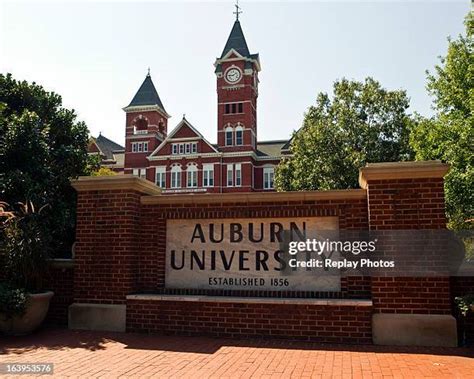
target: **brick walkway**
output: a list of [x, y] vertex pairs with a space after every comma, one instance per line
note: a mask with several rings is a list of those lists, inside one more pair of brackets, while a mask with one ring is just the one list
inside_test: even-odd
[[171, 377], [180, 378], [191, 377], [201, 379], [211, 377], [297, 378], [301, 377], [366, 378], [419, 378], [423, 377], [474, 378], [474, 349], [408, 348], [314, 344], [261, 340], [257, 341], [188, 337], [166, 337], [150, 335], [88, 332], [75, 332], [63, 329], [41, 330], [32, 336], [15, 338], [0, 336], [0, 362], [55, 363], [55, 376], [68, 377], [153, 377], [162, 378]]

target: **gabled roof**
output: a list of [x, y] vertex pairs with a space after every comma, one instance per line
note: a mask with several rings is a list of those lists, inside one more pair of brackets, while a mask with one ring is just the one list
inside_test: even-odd
[[234, 24], [225, 46], [223, 51], [221, 55], [221, 60], [232, 48], [236, 51], [241, 55], [245, 57], [250, 57], [250, 53], [243, 33], [239, 20], [236, 20]]
[[148, 73], [144, 81], [133, 98], [131, 102], [127, 107], [140, 106], [150, 106], [155, 105], [162, 109], [166, 114], [166, 111], [163, 105], [155, 87], [151, 78], [150, 74]]
[[120, 152], [124, 152], [125, 148], [124, 147], [105, 137], [101, 134], [96, 138], [94, 138], [94, 141], [96, 145], [100, 150], [101, 154], [102, 154], [108, 159], [114, 159], [114, 153]]
[[150, 155], [149, 157], [152, 157], [157, 153], [168, 143], [172, 140], [174, 135], [182, 128], [184, 127], [188, 127], [190, 129], [195, 133], [197, 138], [200, 139], [208, 145], [217, 153], [218, 151], [215, 146], [205, 139], [205, 138], [183, 115], [183, 118], [179, 124], [174, 128], [160, 144]]

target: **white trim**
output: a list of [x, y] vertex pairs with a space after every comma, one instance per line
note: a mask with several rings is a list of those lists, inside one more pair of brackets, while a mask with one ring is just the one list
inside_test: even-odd
[[212, 144], [206, 140], [202, 134], [190, 124], [187, 120], [183, 118], [182, 120], [163, 141], [147, 158], [148, 160], [152, 160], [157, 157], [153, 156], [159, 151], [171, 140], [172, 140], [174, 134], [176, 134], [179, 129], [185, 125], [189, 127], [192, 131], [196, 133], [198, 137], [197, 139], [203, 141], [207, 144], [217, 153], [218, 153], [218, 149], [217, 151]]
[[[226, 158], [227, 157], [250, 157], [257, 161], [277, 160], [281, 160], [283, 158], [289, 157], [292, 155], [270, 156], [266, 156], [264, 157], [258, 156], [253, 152], [217, 152], [215, 153], [207, 153], [188, 155], [175, 155], [153, 156], [149, 156], [146, 158], [150, 161], [157, 161], [171, 159], [180, 159], [184, 158], [189, 159], [196, 159], [199, 157], [203, 158], [218, 157]], [[251, 146], [249, 145], [243, 145], [246, 146]], [[222, 147], [225, 148], [226, 146]]]
[[159, 106], [157, 105], [145, 105], [141, 106], [127, 106], [121, 109], [127, 113], [132, 113], [144, 111], [156, 111], [158, 112], [167, 119], [171, 117], [166, 111]]
[[151, 294], [126, 295], [126, 300], [155, 301], [191, 302], [234, 303], [272, 304], [308, 305], [334, 306], [367, 307], [372, 307], [373, 303], [372, 300], [349, 299], [328, 299], [306, 298], [253, 297], [218, 296], [200, 295], [173, 295]]

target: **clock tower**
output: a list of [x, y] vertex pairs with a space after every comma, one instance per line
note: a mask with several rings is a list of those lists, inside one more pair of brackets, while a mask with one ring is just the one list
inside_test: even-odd
[[224, 152], [256, 152], [257, 140], [257, 119], [258, 73], [260, 69], [259, 54], [250, 54], [239, 20], [240, 9], [237, 7], [236, 15], [237, 17], [220, 58], [216, 59], [214, 66], [217, 79], [218, 121], [218, 134], [217, 138], [219, 149]]

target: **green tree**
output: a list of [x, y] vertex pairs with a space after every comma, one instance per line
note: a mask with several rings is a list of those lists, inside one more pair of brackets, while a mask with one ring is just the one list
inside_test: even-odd
[[98, 170], [91, 172], [91, 176], [114, 176], [118, 174], [111, 169], [107, 167], [99, 167]]
[[38, 84], [14, 80], [10, 74], [0, 74], [0, 199], [13, 206], [19, 202], [31, 201], [38, 207], [49, 203], [48, 211], [44, 213], [45, 224], [54, 242], [53, 250], [58, 251], [68, 249], [74, 237], [75, 207], [75, 193], [69, 182], [73, 178], [87, 174], [90, 169], [87, 151], [88, 139], [88, 131], [84, 122], [78, 122], [75, 111], [62, 108], [62, 97], [52, 92], [47, 92]]
[[445, 179], [446, 210], [449, 221], [449, 227], [453, 229], [464, 229], [473, 228], [474, 208], [474, 38], [474, 17], [471, 12], [466, 19], [466, 36], [460, 35], [457, 40], [448, 39], [449, 45], [446, 57], [440, 58], [441, 64], [436, 66], [434, 73], [427, 72], [427, 90], [433, 98], [433, 107], [437, 114], [429, 119], [421, 118], [412, 133], [410, 140], [411, 145], [416, 153], [416, 159], [424, 160], [431, 159], [439, 159], [449, 164], [451, 168]]
[[335, 189], [358, 188], [358, 169], [369, 162], [380, 162], [406, 160], [410, 158], [412, 154], [409, 144], [409, 131], [413, 121], [406, 112], [410, 102], [404, 90], [388, 91], [372, 78], [368, 78], [363, 82], [351, 81], [343, 79], [334, 83], [334, 93], [332, 100], [326, 92], [318, 94], [315, 105], [311, 106], [305, 115], [302, 128], [293, 134], [290, 150], [292, 154], [290, 158], [282, 160], [276, 171], [275, 180], [278, 191], [322, 190]]

